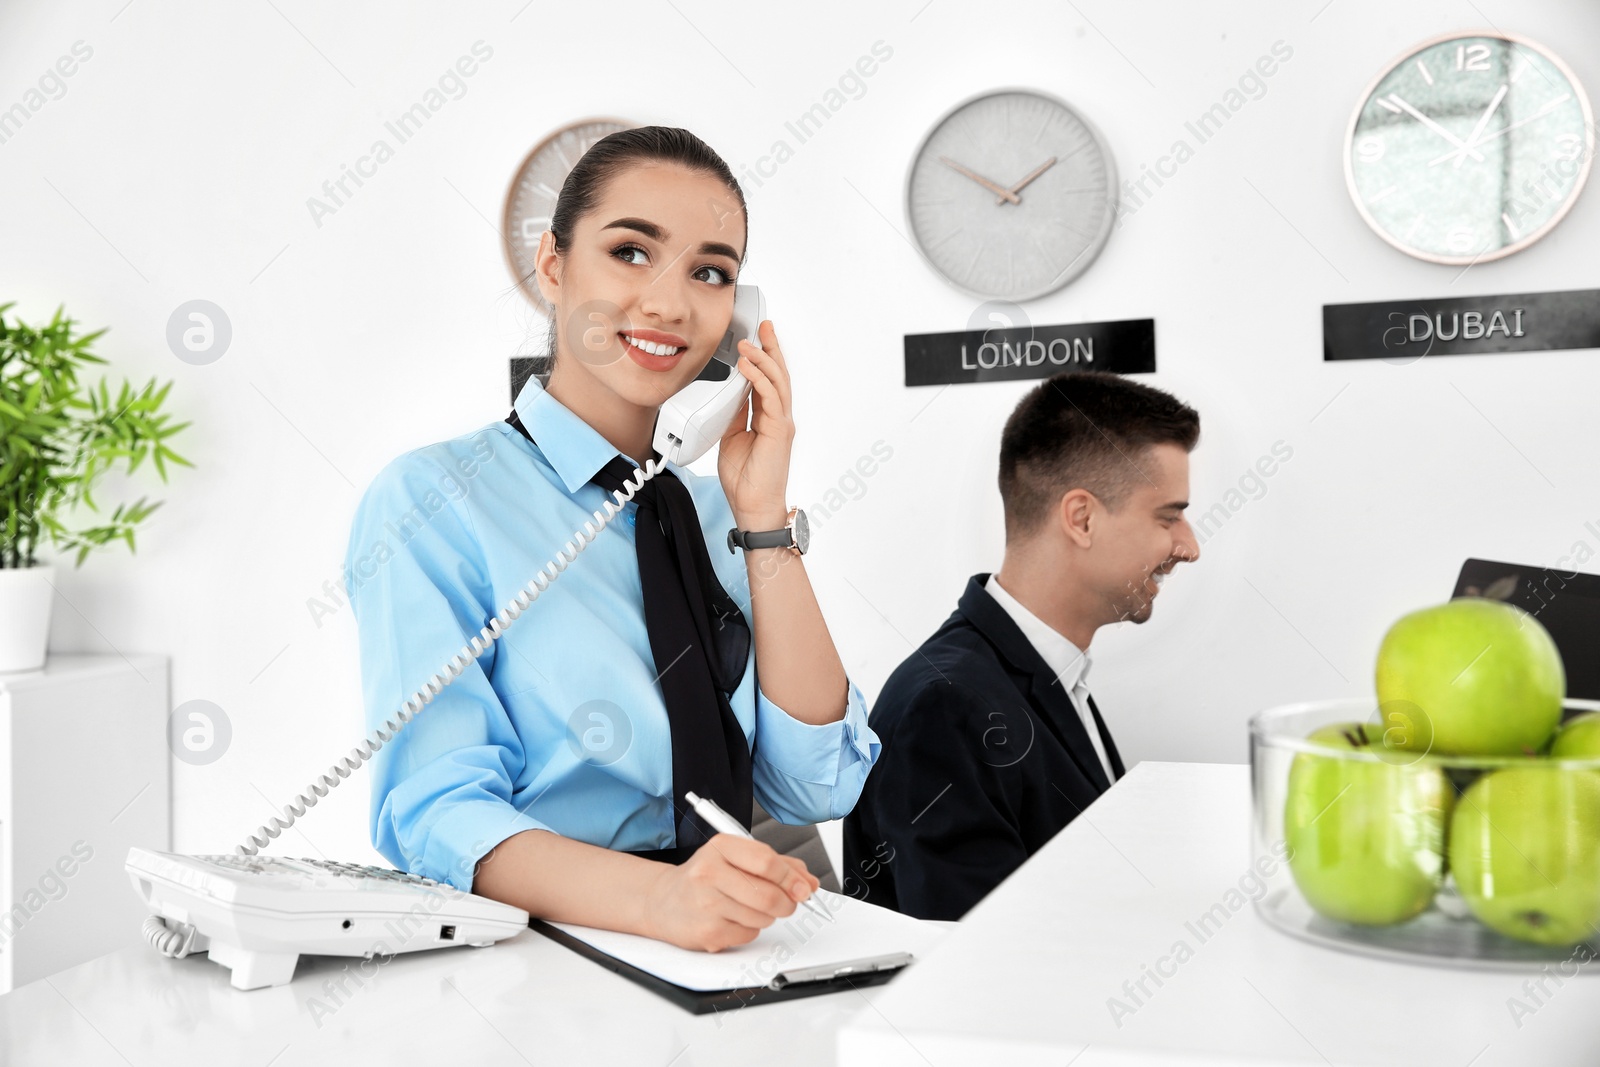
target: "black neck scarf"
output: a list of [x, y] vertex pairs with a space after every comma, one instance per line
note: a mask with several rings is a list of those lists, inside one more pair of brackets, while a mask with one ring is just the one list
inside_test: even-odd
[[[751, 645], [750, 628], [740, 609], [715, 577], [690, 491], [669, 470], [661, 470], [636, 493], [635, 539], [649, 641], [668, 715], [671, 745], [676, 847], [634, 853], [652, 859], [681, 864], [715, 832], [694, 814], [684, 797], [689, 790], [715, 802], [748, 829], [751, 825], [753, 796], [750, 749], [728, 699], [743, 678]], [[618, 454], [590, 480], [612, 494], [633, 476], [633, 468]], [[505, 420], [536, 445], [514, 410]]]

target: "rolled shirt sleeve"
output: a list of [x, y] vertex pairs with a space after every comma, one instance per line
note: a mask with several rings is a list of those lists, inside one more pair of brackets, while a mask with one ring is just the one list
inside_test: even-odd
[[882, 745], [868, 723], [866, 702], [855, 682], [847, 680], [847, 705], [843, 720], [817, 726], [794, 718], [757, 687], [752, 768], [753, 783], [759, 803], [778, 821], [790, 824], [806, 824], [841, 818], [854, 807]]
[[[348, 545], [345, 580], [358, 627], [365, 720], [369, 731], [394, 718], [404, 702], [434, 676], [448, 677], [447, 663], [495, 615], [490, 580], [468, 518], [440, 490], [450, 484], [444, 470], [418, 450], [395, 459], [378, 474], [358, 505]], [[504, 839], [525, 829], [551, 829], [514, 805], [515, 785], [529, 758], [491, 680], [499, 642], [471, 661], [374, 756], [369, 828], [374, 847], [398, 868], [471, 891], [477, 861]]]

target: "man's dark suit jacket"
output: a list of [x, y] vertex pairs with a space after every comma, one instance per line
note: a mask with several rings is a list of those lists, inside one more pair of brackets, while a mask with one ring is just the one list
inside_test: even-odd
[[[868, 719], [883, 745], [855, 809], [844, 819], [844, 893], [921, 918], [957, 920], [1111, 786], [1069, 694], [1006, 611], [985, 589], [988, 573], [972, 576], [954, 614], [890, 676]], [[1116, 748], [1091, 698], [1089, 704], [1115, 777], [1125, 772]]]

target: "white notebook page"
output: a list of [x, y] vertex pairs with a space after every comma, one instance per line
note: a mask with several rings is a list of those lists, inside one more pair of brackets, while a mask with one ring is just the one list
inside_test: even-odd
[[781, 972], [903, 952], [922, 957], [948, 930], [948, 925], [928, 923], [868, 903], [819, 889], [810, 898], [834, 918], [831, 923], [798, 906], [793, 915], [775, 922], [750, 943], [713, 953], [686, 949], [643, 936], [564, 923], [551, 924], [607, 954], [682, 987], [702, 992], [764, 986]]

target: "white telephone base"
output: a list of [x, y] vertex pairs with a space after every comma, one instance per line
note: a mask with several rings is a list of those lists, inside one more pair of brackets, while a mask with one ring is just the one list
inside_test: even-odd
[[450, 885], [396, 871], [327, 861], [266, 856], [180, 855], [133, 847], [125, 863], [134, 887], [152, 912], [144, 931], [151, 942], [166, 941], [179, 957], [204, 950], [212, 960], [231, 970], [231, 986], [244, 990], [288, 984], [302, 953], [370, 958], [463, 944], [483, 947], [526, 930], [529, 916], [523, 909], [461, 891]]

